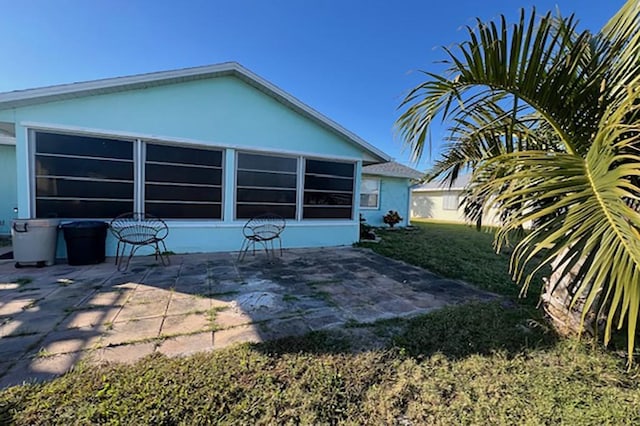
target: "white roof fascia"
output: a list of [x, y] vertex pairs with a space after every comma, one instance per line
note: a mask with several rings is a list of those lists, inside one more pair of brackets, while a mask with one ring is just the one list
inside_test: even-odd
[[10, 136], [6, 136], [0, 135], [0, 145], [16, 145], [16, 140], [14, 137]]
[[434, 187], [427, 188], [421, 187], [420, 184], [412, 188], [412, 192], [443, 192], [458, 191], [462, 191], [465, 189], [462, 187], [448, 187], [448, 186], [433, 188]]
[[155, 72], [130, 76], [110, 78], [91, 81], [58, 85], [10, 92], [0, 93], [0, 110], [5, 109], [49, 102], [78, 97], [109, 93], [113, 92], [138, 89], [157, 85], [174, 83], [226, 75], [234, 75], [254, 87], [290, 108], [363, 149], [365, 153], [364, 161], [375, 162], [391, 161], [390, 157], [358, 136], [299, 100], [273, 84], [235, 62], [228, 62], [219, 64], [168, 71]]

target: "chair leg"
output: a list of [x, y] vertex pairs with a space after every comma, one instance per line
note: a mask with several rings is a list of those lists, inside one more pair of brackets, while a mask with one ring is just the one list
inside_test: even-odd
[[123, 242], [122, 244], [118, 242], [116, 258], [116, 263], [117, 269], [118, 271], [122, 271], [121, 266], [122, 268], [123, 260], [125, 255], [126, 249], [127, 244]]
[[120, 246], [121, 242], [118, 240], [117, 244], [115, 260], [115, 265], [118, 265], [119, 256]]
[[119, 260], [117, 266], [117, 270], [123, 272], [127, 270], [128, 268], [129, 262], [135, 250], [136, 246], [132, 245], [131, 246], [131, 250], [129, 255], [125, 260], [126, 248], [126, 244], [122, 244], [122, 252], [119, 257]]
[[260, 242], [264, 249], [267, 257], [268, 260], [269, 258], [269, 245], [268, 247], [269, 242], [267, 241], [260, 241]]
[[[250, 240], [246, 239], [244, 239], [238, 255], [238, 261], [242, 261], [246, 255], [246, 253], [249, 249], [252, 242]], [[255, 253], [255, 249], [254, 247], [254, 251]]]
[[132, 245], [132, 248], [126, 262], [124, 270], [127, 270], [129, 265], [130, 261], [139, 247], [142, 247], [140, 246]]
[[[170, 264], [170, 257], [168, 253], [167, 254], [167, 249], [165, 244], [163, 240], [160, 240], [159, 242], [161, 245], [163, 250], [164, 251], [160, 253], [162, 262], [164, 266], [169, 266]], [[165, 260], [166, 258], [166, 265], [163, 259], [163, 256]]]

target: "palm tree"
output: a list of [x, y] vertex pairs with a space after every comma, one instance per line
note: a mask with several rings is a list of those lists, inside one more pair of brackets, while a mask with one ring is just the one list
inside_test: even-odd
[[[521, 12], [519, 21], [509, 26], [504, 16], [496, 21], [478, 22], [476, 28], [468, 28], [468, 40], [452, 49], [445, 49], [449, 68], [445, 75], [425, 73], [426, 81], [410, 91], [401, 106], [404, 111], [396, 123], [400, 134], [417, 159], [422, 155], [433, 119], [441, 118], [451, 124], [449, 138], [432, 176], [452, 180], [465, 168], [474, 170], [466, 198], [485, 209], [495, 207], [505, 213], [503, 226], [496, 236], [496, 249], [500, 249], [512, 232], [529, 223], [537, 224], [514, 248], [511, 265], [513, 278], [522, 283], [524, 294], [536, 272], [551, 264], [553, 273], [545, 286], [545, 307], [565, 327], [581, 329], [589, 317], [603, 319], [605, 345], [610, 340], [612, 327], [627, 328], [629, 363], [632, 359], [640, 301], [640, 216], [635, 208], [640, 194], [640, 123], [639, 118], [640, 98], [640, 1], [632, 0], [626, 3], [599, 32], [578, 31], [576, 18]], [[579, 321], [574, 326], [556, 313], [579, 309]], [[564, 303], [564, 298], [551, 295], [568, 295], [571, 303]]]

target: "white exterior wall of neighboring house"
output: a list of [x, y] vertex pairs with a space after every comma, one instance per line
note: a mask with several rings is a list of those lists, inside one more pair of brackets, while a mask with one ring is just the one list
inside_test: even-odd
[[460, 195], [461, 191], [457, 190], [449, 191], [428, 191], [418, 192], [412, 190], [411, 209], [411, 218], [425, 218], [434, 219], [451, 222], [466, 222], [462, 208], [457, 207], [461, 199]]
[[[464, 211], [460, 204], [463, 200], [463, 193], [464, 187], [469, 183], [469, 176], [465, 175], [458, 178], [451, 186], [438, 182], [431, 182], [424, 184], [413, 186], [411, 194], [411, 219], [430, 219], [447, 222], [460, 223], [470, 223], [465, 217]], [[500, 225], [496, 210], [490, 210], [488, 214], [485, 214], [482, 221], [483, 225], [496, 226]]]

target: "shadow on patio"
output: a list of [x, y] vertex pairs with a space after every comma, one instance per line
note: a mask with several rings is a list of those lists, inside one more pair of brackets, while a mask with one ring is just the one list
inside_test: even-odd
[[46, 268], [17, 270], [7, 263], [0, 265], [0, 388], [30, 380], [44, 380], [65, 372], [81, 360], [92, 362], [132, 362], [154, 352], [176, 356], [217, 349], [239, 342], [260, 342], [348, 325], [353, 328], [382, 319], [413, 316], [447, 306], [472, 301], [487, 301], [497, 298], [458, 281], [443, 279], [422, 269], [380, 256], [366, 249], [334, 248], [326, 249], [287, 250], [283, 256], [269, 263], [263, 253], [247, 257], [243, 263], [236, 263], [236, 253], [173, 255], [171, 267], [158, 266], [150, 257], [138, 257], [133, 260], [128, 272], [117, 272], [110, 258], [103, 264], [79, 267], [60, 265]]

